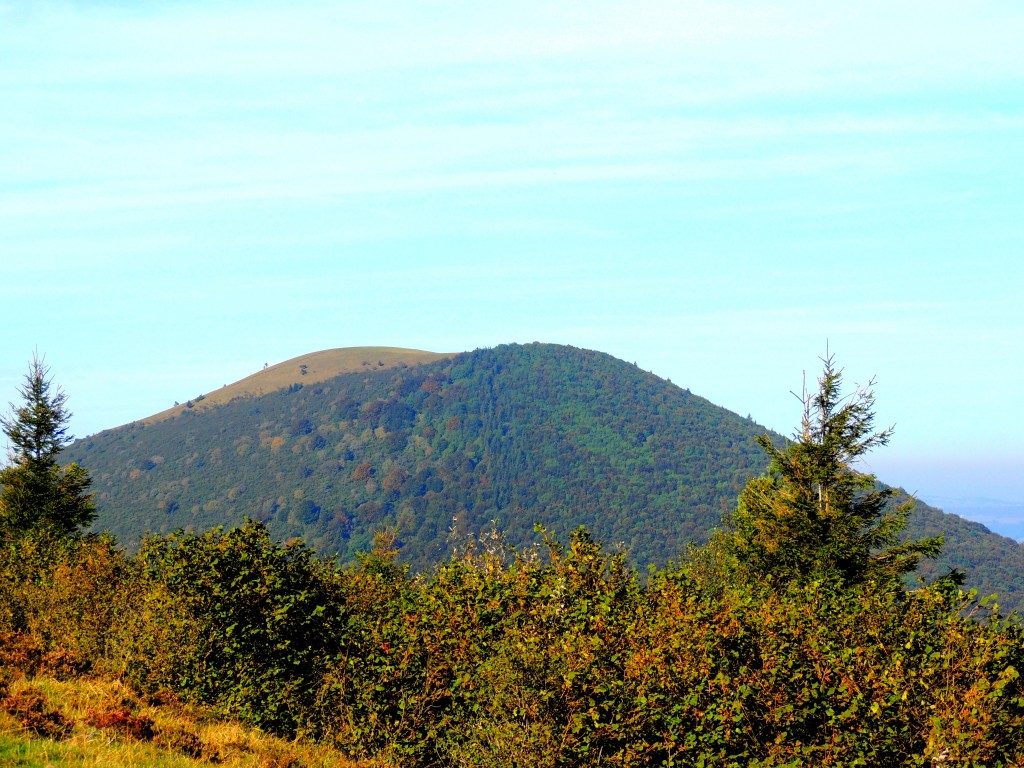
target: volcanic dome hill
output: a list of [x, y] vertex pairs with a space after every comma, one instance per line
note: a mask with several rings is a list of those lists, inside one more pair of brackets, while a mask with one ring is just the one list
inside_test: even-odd
[[[397, 529], [404, 559], [419, 570], [446, 558], [464, 535], [494, 524], [517, 546], [537, 542], [536, 523], [563, 537], [582, 524], [606, 544], [624, 546], [638, 564], [678, 558], [688, 543], [705, 541], [748, 479], [766, 468], [766, 459], [753, 438], [766, 429], [640, 368], [602, 353], [536, 342], [448, 355], [391, 348], [353, 348], [316, 353], [291, 360], [149, 418], [75, 442], [66, 454], [92, 472], [99, 510], [96, 528], [112, 530], [130, 548], [146, 533], [236, 525], [248, 517], [267, 522], [277, 538], [300, 537], [319, 551], [347, 561], [370, 546], [375, 531], [386, 525]], [[920, 503], [911, 518], [910, 535], [946, 535], [946, 555], [923, 570], [934, 576], [958, 566], [983, 593], [998, 591], [1007, 606], [1024, 594], [1024, 551], [1019, 544], [978, 525]]]

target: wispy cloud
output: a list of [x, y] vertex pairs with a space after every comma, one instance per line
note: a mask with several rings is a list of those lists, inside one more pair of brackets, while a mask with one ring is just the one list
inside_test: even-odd
[[722, 118], [660, 118], [587, 125], [560, 120], [542, 120], [514, 125], [408, 125], [374, 131], [298, 131], [284, 127], [243, 132], [211, 128], [198, 135], [179, 135], [159, 129], [151, 133], [114, 128], [109, 139], [97, 131], [75, 137], [50, 128], [28, 137], [26, 128], [0, 127], [5, 171], [0, 180], [0, 216], [273, 199], [280, 200], [449, 189], [638, 180], [746, 179], [827, 174], [844, 167], [886, 175], [922, 163], [921, 155], [936, 149], [913, 144], [918, 137], [956, 138], [963, 133], [1007, 134], [1024, 129], [1024, 115], [981, 115], [927, 114], [872, 117], [851, 115], [774, 118], [766, 116], [729, 120]]
[[8, 2], [0, 7], [4, 66], [0, 82], [36, 84], [59, 82], [126, 83], [171, 78], [281, 78], [508, 62], [612, 62], [649, 61], [673, 74], [702, 73], [719, 86], [745, 72], [745, 79], [773, 81], [776, 89], [787, 90], [789, 82], [817, 88], [831, 87], [822, 78], [860, 72], [876, 82], [881, 74], [890, 84], [908, 78], [938, 82], [950, 75], [992, 78], [1019, 71], [1018, 43], [1024, 31], [1024, 12], [1007, 3], [906, 2], [895, 5], [872, 0], [849, 6], [808, 2], [773, 3], [642, 0], [625, 5], [605, 0], [553, 3], [529, 2], [506, 6], [465, 2], [348, 4], [322, 2], [221, 4], [193, 2], [96, 3], [92, 2], [36, 3]]
[[[1024, 34], [1024, 13], [994, 2], [966, 11], [955, 4], [858, 4], [856, 10], [810, 3], [763, 4], [645, 1], [637, 3], [534, 3], [498, 8], [465, 2], [417, 7], [401, 4], [355, 7], [323, 2], [234, 4], [74, 2], [0, 5], [0, 94], [12, 118], [0, 127], [0, 209], [8, 216], [418, 191], [634, 180], [742, 179], [827, 173], [847, 166], [884, 175], [904, 170], [930, 148], [909, 146], [912, 140], [973, 134], [1008, 135], [1024, 127], [1021, 110], [963, 111], [872, 102], [829, 106], [837, 94], [882, 94], [907, 79], [930, 86], [948, 82], [947, 71], [988, 79], [1021, 75], [1015, 44]], [[827, 98], [795, 112], [789, 101], [796, 92]]]

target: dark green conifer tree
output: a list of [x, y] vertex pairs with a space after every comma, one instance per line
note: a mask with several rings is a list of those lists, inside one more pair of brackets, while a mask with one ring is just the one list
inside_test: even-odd
[[899, 542], [912, 504], [893, 505], [894, 489], [881, 488], [873, 475], [859, 472], [854, 465], [870, 449], [888, 444], [893, 429], [873, 432], [874, 408], [873, 380], [847, 397], [841, 395], [842, 371], [835, 368], [833, 357], [827, 354], [816, 393], [802, 392], [804, 411], [800, 432], [784, 447], [775, 446], [767, 435], [757, 439], [772, 461], [766, 474], [750, 481], [741, 494], [737, 509], [728, 517], [720, 542], [731, 556], [741, 577], [754, 582], [768, 580], [779, 585], [802, 579], [837, 579], [846, 586], [867, 581], [893, 581], [916, 569], [919, 558], [937, 555], [942, 545], [941, 537]]
[[59, 387], [53, 388], [48, 366], [35, 354], [20, 392], [24, 403], [18, 407], [11, 403], [10, 415], [0, 418], [0, 425], [10, 444], [9, 464], [0, 471], [0, 533], [19, 534], [42, 529], [64, 536], [73, 534], [91, 523], [95, 517], [95, 506], [88, 490], [91, 480], [86, 470], [74, 462], [62, 468], [57, 460], [61, 452], [72, 439], [66, 427], [71, 415], [66, 406], [67, 396]]

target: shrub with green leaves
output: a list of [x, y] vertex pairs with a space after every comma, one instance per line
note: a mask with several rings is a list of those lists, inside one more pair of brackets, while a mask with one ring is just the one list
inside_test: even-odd
[[262, 525], [251, 523], [236, 530], [153, 538], [136, 559], [128, 558], [107, 540], [64, 541], [56, 548], [23, 539], [17, 550], [4, 550], [0, 663], [19, 674], [34, 674], [61, 656], [76, 663], [65, 668], [122, 674], [142, 691], [170, 690], [276, 733], [330, 740], [352, 754], [408, 766], [586, 766], [606, 763], [629, 766], [935, 765], [1016, 765], [1024, 761], [1024, 641], [1019, 623], [945, 581], [908, 591], [883, 582], [795, 581], [783, 587], [728, 580], [706, 549], [680, 566], [641, 575], [580, 529], [564, 547], [549, 538], [539, 551], [511, 551], [495, 538], [474, 543], [427, 577], [410, 578], [387, 541], [348, 569], [317, 558], [300, 544], [276, 545]]
[[166, 634], [150, 652], [156, 659], [157, 675], [148, 675], [146, 666], [138, 668], [135, 676], [148, 688], [167, 686], [197, 701], [217, 704], [223, 711], [264, 729], [294, 735], [312, 705], [326, 657], [337, 647], [344, 604], [337, 595], [335, 570], [330, 562], [319, 560], [301, 543], [275, 544], [264, 525], [250, 521], [240, 528], [196, 534], [180, 532], [146, 540], [140, 553], [152, 590], [150, 627], [156, 624], [177, 628], [179, 633]]

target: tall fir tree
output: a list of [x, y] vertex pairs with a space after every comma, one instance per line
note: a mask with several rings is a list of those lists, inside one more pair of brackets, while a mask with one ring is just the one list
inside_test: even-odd
[[816, 393], [801, 393], [804, 410], [800, 432], [782, 448], [775, 445], [767, 435], [757, 439], [772, 461], [766, 474], [750, 481], [741, 494], [737, 509], [728, 517], [719, 541], [731, 556], [741, 577], [754, 581], [768, 580], [779, 585], [802, 579], [837, 579], [846, 586], [867, 581], [894, 582], [915, 569], [921, 557], [933, 557], [941, 551], [942, 537], [900, 542], [900, 536], [913, 503], [894, 505], [895, 489], [881, 488], [874, 475], [858, 472], [854, 464], [871, 449], [888, 444], [893, 429], [873, 431], [874, 409], [873, 381], [846, 397], [841, 394], [842, 371], [836, 369], [832, 355], [825, 355]]
[[54, 387], [47, 366], [35, 353], [20, 391], [23, 402], [19, 407], [11, 403], [9, 415], [0, 418], [0, 425], [10, 444], [9, 464], [0, 471], [0, 533], [18, 534], [44, 529], [59, 535], [72, 535], [89, 525], [95, 518], [95, 508], [92, 495], [88, 491], [91, 480], [85, 468], [73, 463], [61, 468], [58, 460], [61, 452], [72, 439], [67, 432], [67, 424], [71, 416], [66, 406], [67, 396], [59, 387]]

